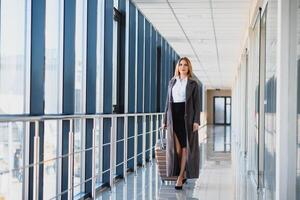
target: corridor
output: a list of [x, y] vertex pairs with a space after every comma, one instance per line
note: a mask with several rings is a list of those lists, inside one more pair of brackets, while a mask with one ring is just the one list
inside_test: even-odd
[[[186, 199], [193, 200], [234, 200], [233, 175], [231, 164], [231, 153], [229, 148], [226, 152], [220, 151], [221, 147], [230, 146], [230, 139], [231, 131], [229, 126], [218, 126], [208, 125], [199, 130], [199, 138], [202, 138], [200, 143], [201, 161], [200, 177], [197, 179], [189, 180], [182, 191], [178, 191], [174, 189], [175, 182], [170, 181], [163, 183], [159, 176], [156, 163], [154, 158], [153, 163], [149, 163], [143, 168], [139, 168], [136, 175], [133, 173], [127, 176], [127, 184], [121, 179], [111, 190], [108, 189], [97, 197], [97, 200], [104, 200], [109, 199], [120, 200], [124, 199], [133, 200], [143, 200], [158, 199], [162, 200], [169, 199], [175, 199], [182, 200]], [[225, 141], [227, 137], [229, 140]]]
[[[171, 199], [234, 200], [300, 200], [300, 0], [50, 0], [0, 0], [0, 200], [59, 200], [122, 199], [133, 200]], [[166, 167], [158, 168], [158, 160], [165, 155], [164, 150], [157, 156], [155, 146], [160, 140], [160, 129], [164, 126], [179, 134], [179, 143], [183, 148], [187, 146], [189, 163], [199, 166], [187, 170], [190, 177], [200, 177], [185, 184], [182, 191], [175, 190], [175, 182], [162, 182], [159, 175]], [[167, 142], [168, 162], [177, 170], [172, 139], [169, 134]], [[178, 178], [177, 189], [181, 189], [180, 180], [184, 175]], [[193, 133], [198, 130], [199, 141]]]

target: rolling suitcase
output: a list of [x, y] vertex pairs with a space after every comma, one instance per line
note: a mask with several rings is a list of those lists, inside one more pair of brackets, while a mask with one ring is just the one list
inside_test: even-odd
[[177, 176], [167, 177], [166, 170], [166, 132], [168, 130], [161, 128], [159, 128], [160, 139], [157, 142], [155, 146], [155, 156], [157, 163], [159, 175], [162, 181], [162, 182], [167, 181], [175, 181], [177, 180]]

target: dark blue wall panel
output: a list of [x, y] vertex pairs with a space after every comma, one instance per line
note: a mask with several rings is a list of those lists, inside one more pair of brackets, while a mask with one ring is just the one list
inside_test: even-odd
[[164, 63], [164, 83], [163, 88], [164, 86], [164, 91], [163, 96], [164, 94], [163, 100], [164, 98], [163, 103], [165, 107], [165, 103], [167, 94], [167, 90], [168, 80], [169, 82], [168, 77], [168, 67], [169, 69], [168, 62], [168, 46], [169, 46], [166, 40], [164, 39], [165, 48]]
[[134, 134], [134, 119], [133, 117], [129, 117], [128, 120], [128, 145], [127, 160], [128, 158], [127, 167], [132, 170], [133, 170], [134, 166], [134, 162], [133, 158], [134, 154], [134, 136], [133, 138]]
[[[104, 92], [103, 101], [104, 107], [103, 109], [104, 113], [112, 113], [112, 84], [113, 58], [112, 59], [113, 50], [113, 1], [109, 0], [105, 0], [104, 3], [105, 4], [104, 8], [104, 75], [105, 73], [104, 80]], [[110, 142], [110, 133], [111, 119], [104, 119], [103, 124], [104, 128], [103, 139], [104, 142]], [[103, 170], [106, 170], [109, 165], [110, 156], [109, 147], [111, 145], [106, 145], [103, 150]], [[103, 174], [103, 182], [105, 183], [109, 182], [109, 171]]]
[[[141, 12], [138, 12], [138, 32], [137, 59], [137, 83], [138, 81], [137, 88], [137, 112], [140, 113], [144, 112], [143, 97], [144, 90], [143, 86], [144, 82], [144, 49], [145, 45], [144, 44], [145, 40], [144, 33], [145, 35], [144, 28], [144, 24], [145, 20], [144, 17]], [[143, 126], [143, 122], [142, 117], [138, 117], [138, 143], [137, 154], [140, 154], [137, 159], [138, 164], [142, 164], [142, 154], [141, 156], [142, 150], [142, 145], [143, 139], [142, 141]]]
[[156, 96], [156, 104], [157, 104], [156, 108], [156, 112], [160, 112], [162, 107], [161, 99], [162, 95], [162, 68], [162, 61], [161, 63], [162, 55], [162, 48], [161, 37], [157, 32], [157, 38], [156, 43], [157, 48], [156, 57], [157, 68], [156, 69], [157, 79]]
[[[151, 72], [150, 68], [151, 68], [150, 64], [151, 58], [151, 50], [150, 31], [150, 24], [147, 19], [146, 21], [145, 19], [145, 39], [144, 56], [145, 64], [144, 71], [145, 69], [144, 84], [144, 112], [149, 113], [151, 110], [151, 103], [150, 105], [151, 99], [151, 81], [150, 77], [151, 75], [150, 71]], [[148, 117], [146, 117], [146, 133], [148, 133], [150, 130], [150, 118]], [[146, 141], [145, 139], [146, 145], [146, 150], [150, 149], [149, 148], [149, 135], [150, 134], [146, 134]], [[146, 159], [150, 158], [149, 157], [149, 151], [146, 151]]]
[[112, 79], [113, 61], [112, 57], [113, 49], [113, 34], [112, 36], [113, 30], [113, 1], [109, 0], [105, 0], [105, 8], [104, 13], [105, 11], [104, 18], [104, 75], [105, 73], [104, 80], [104, 95], [103, 99], [104, 105], [104, 113], [112, 113]]
[[144, 17], [139, 11], [138, 14], [138, 37], [137, 56], [137, 83], [138, 81], [137, 88], [137, 112], [141, 113], [142, 111], [143, 113], [143, 95], [144, 87], [143, 89], [144, 77], [144, 33]]
[[151, 92], [151, 87], [150, 82], [151, 84], [150, 74], [151, 76], [150, 70], [151, 66], [150, 65], [150, 52], [151, 48], [150, 44], [150, 24], [146, 19], [145, 21], [145, 46], [144, 51], [145, 65], [144, 70], [145, 68], [144, 85], [144, 112], [150, 112], [150, 108]]
[[[150, 66], [151, 74], [150, 80], [151, 78], [151, 112], [156, 112], [157, 101], [157, 95], [156, 97], [157, 91], [157, 54], [156, 35], [156, 31], [153, 26], [150, 30], [151, 32], [151, 62]], [[153, 117], [153, 121], [152, 123], [153, 127], [153, 131], [156, 130], [156, 117]], [[155, 145], [155, 140], [156, 132], [153, 132], [152, 137], [152, 146]], [[153, 148], [152, 152], [152, 156], [155, 157], [155, 153]]]
[[132, 3], [130, 1], [129, 6], [129, 34], [128, 39], [129, 37], [128, 57], [128, 71], [129, 69], [128, 76], [129, 74], [128, 81], [129, 79], [128, 88], [129, 88], [128, 95], [128, 112], [130, 113], [134, 113], [135, 111], [135, 75], [136, 55], [136, 24], [137, 26], [136, 19], [136, 9]]
[[[44, 61], [45, 55], [45, 36], [44, 32], [45, 28], [45, 0], [32, 0], [31, 19], [31, 24], [32, 28], [31, 35], [31, 67], [30, 78], [31, 76], [30, 85], [30, 115], [44, 115], [44, 73], [45, 65]], [[30, 123], [29, 150], [29, 164], [32, 164], [34, 161], [34, 123]], [[40, 139], [39, 152], [39, 160], [42, 161], [43, 160], [44, 144], [44, 124], [42, 121], [39, 125], [39, 135]], [[39, 199], [43, 199], [43, 164], [41, 164], [39, 170]], [[28, 194], [30, 200], [33, 196], [33, 167], [29, 167], [29, 190]]]
[[32, 28], [31, 35], [31, 70], [30, 93], [30, 115], [40, 115], [44, 114], [44, 85], [45, 53], [45, 32], [44, 34], [45, 28], [45, 0], [32, 0], [32, 20], [31, 24]]
[[[62, 105], [63, 114], [74, 114], [75, 78], [75, 30], [76, 2], [72, 0], [64, 0], [64, 34], [63, 57], [63, 107]], [[62, 154], [64, 155], [69, 153], [68, 148], [69, 148], [69, 144], [68, 140], [69, 136], [69, 125], [70, 127], [69, 121], [63, 121], [62, 136]], [[68, 158], [66, 157], [62, 159], [62, 173], [61, 188], [61, 192], [62, 192], [68, 189], [68, 171], [69, 173]], [[68, 194], [67, 192], [62, 195], [62, 199], [68, 199]]]
[[160, 112], [163, 112], [165, 107], [165, 95], [166, 91], [165, 87], [166, 81], [166, 75], [165, 56], [166, 53], [165, 48], [165, 42], [163, 38], [161, 38], [161, 69], [161, 82], [160, 89], [161, 87], [160, 102]]
[[124, 119], [122, 118], [118, 118], [117, 123], [117, 147], [116, 152], [117, 150], [116, 160], [116, 164], [119, 165], [116, 169], [116, 171], [117, 175], [122, 176], [123, 176], [123, 164], [119, 164], [123, 162], [124, 156], [123, 151], [124, 153], [124, 140], [123, 142], [124, 136]]
[[[130, 1], [129, 4], [129, 11], [128, 15], [129, 19], [128, 27], [129, 25], [128, 45], [129, 45], [127, 50], [128, 50], [128, 87], [128, 113], [134, 113], [135, 111], [135, 77], [136, 55], [136, 24], [137, 26], [136, 19], [136, 11], [137, 13], [135, 6]], [[128, 118], [128, 153], [127, 155], [129, 160], [127, 164], [128, 168], [132, 169], [134, 168], [134, 164], [133, 159], [129, 159], [134, 156], [133, 155], [134, 151], [134, 142], [133, 138], [129, 138], [134, 135], [134, 119], [135, 118], [132, 117]]]
[[150, 66], [151, 74], [150, 80], [151, 78], [151, 112], [156, 112], [156, 102], [157, 96], [156, 98], [157, 84], [157, 60], [156, 62], [157, 57], [156, 56], [157, 52], [156, 39], [156, 32], [154, 28], [152, 26], [151, 30], [152, 34], [151, 39], [151, 62]]
[[[89, 0], [87, 3], [87, 60], [86, 71], [87, 69], [86, 76], [86, 114], [96, 114], [96, 84], [97, 50], [97, 6], [98, 0]], [[85, 148], [91, 148], [93, 145], [93, 119], [87, 119], [86, 122], [85, 145]], [[85, 151], [85, 180], [92, 178], [92, 151]], [[85, 193], [90, 194], [92, 193], [92, 180], [85, 182]]]
[[[119, 36], [118, 65], [118, 113], [124, 113], [125, 90], [125, 79], [126, 57], [125, 59], [126, 53], [126, 1], [124, 0], [120, 0], [119, 3], [118, 10], [120, 14], [120, 16], [118, 20], [119, 28]], [[117, 165], [116, 171], [117, 175], [122, 177], [123, 175], [123, 164], [120, 163], [122, 163], [124, 158], [124, 154], [121, 152], [124, 152], [124, 141], [119, 141], [117, 144], [117, 157], [116, 155], [117, 163], [118, 167]], [[124, 119], [122, 118], [118, 118], [117, 121], [117, 140], [121, 140], [124, 138], [124, 134], [128, 133], [124, 133]]]
[[143, 138], [143, 119], [142, 117], [138, 117], [137, 121], [138, 125], [138, 139], [137, 152], [138, 156], [137, 158], [137, 162], [140, 166], [142, 163], [142, 156], [141, 152], [142, 154]]

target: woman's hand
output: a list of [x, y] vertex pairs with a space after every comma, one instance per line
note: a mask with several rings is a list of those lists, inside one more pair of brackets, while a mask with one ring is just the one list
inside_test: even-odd
[[161, 128], [166, 129], [167, 127], [168, 126], [164, 123], [163, 122]]
[[193, 123], [193, 132], [197, 131], [199, 127], [199, 124], [197, 123]]

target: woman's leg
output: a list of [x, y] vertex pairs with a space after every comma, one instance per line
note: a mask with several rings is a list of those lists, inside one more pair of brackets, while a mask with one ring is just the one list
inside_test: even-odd
[[[177, 181], [176, 185], [179, 186], [181, 186], [183, 183], [182, 182], [184, 178], [185, 174], [183, 173], [185, 173], [185, 169], [187, 157], [187, 149], [186, 147], [182, 148], [181, 147], [177, 137], [175, 135], [176, 147], [177, 154], [179, 154], [179, 159], [180, 171]], [[180, 151], [177, 150], [180, 149]]]
[[178, 178], [179, 178], [183, 179], [184, 177], [185, 168], [186, 164], [187, 156], [187, 148], [185, 147], [180, 150], [182, 150], [181, 155], [181, 162], [180, 173]]
[[182, 150], [178, 139], [176, 134], [174, 134], [175, 138], [175, 145], [177, 156], [178, 156], [179, 166], [181, 165], [181, 150]]

